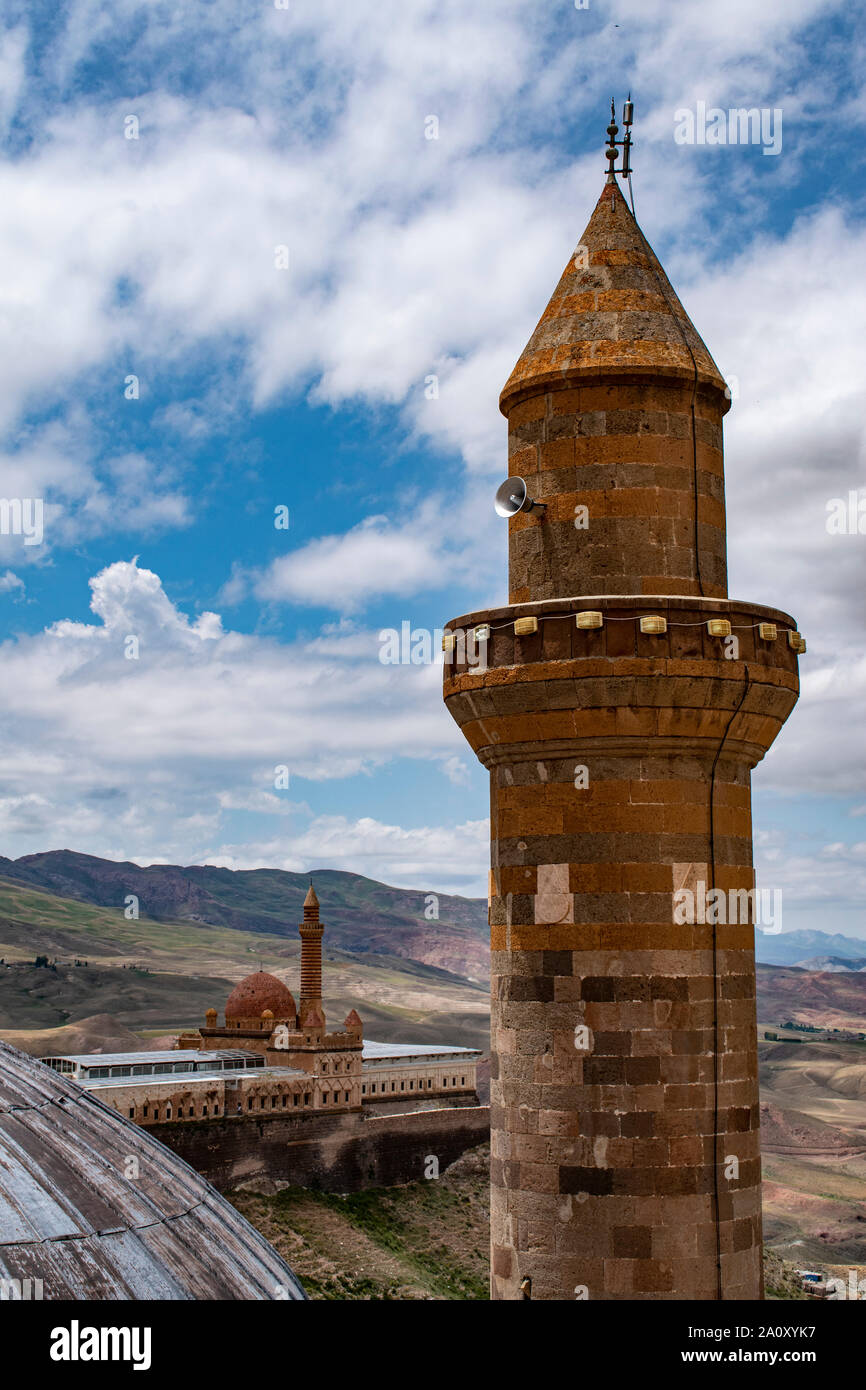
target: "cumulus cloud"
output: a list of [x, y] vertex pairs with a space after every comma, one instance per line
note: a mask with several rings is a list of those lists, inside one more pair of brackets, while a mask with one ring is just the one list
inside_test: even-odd
[[[461, 739], [439, 704], [440, 667], [382, 665], [377, 632], [337, 627], [321, 637], [289, 644], [224, 629], [219, 615], [205, 612], [193, 620], [169, 600], [156, 574], [127, 560], [110, 565], [91, 580], [94, 622], [59, 621], [37, 634], [3, 643], [4, 682], [0, 696], [0, 753], [4, 768], [4, 796], [0, 804], [0, 829], [7, 855], [68, 843], [109, 857], [195, 860], [211, 856], [225, 831], [225, 813], [235, 811], [279, 818], [281, 854], [308, 855], [315, 837], [296, 836], [296, 824], [307, 824], [304, 786], [369, 772], [401, 757], [454, 765]], [[403, 853], [410, 872], [422, 864], [424, 837], [392, 826], [388, 831], [395, 864]], [[323, 856], [343, 866], [332, 835]], [[430, 830], [430, 844], [452, 831]], [[357, 832], [354, 853], [362, 855], [363, 835]]]
[[407, 829], [367, 817], [352, 821], [340, 814], [314, 817], [303, 832], [293, 839], [291, 845], [275, 840], [253, 846], [224, 846], [206, 861], [230, 868], [276, 867], [297, 872], [335, 866], [406, 888], [435, 887], [438, 891], [474, 896], [486, 894], [486, 866], [489, 853], [489, 821], [481, 820], [448, 827], [430, 826]]
[[437, 568], [441, 583], [446, 579], [439, 556], [439, 539], [433, 519], [419, 519], [402, 527], [393, 525], [384, 517], [369, 517], [343, 535], [322, 537], [277, 560], [255, 580], [254, 591], [259, 599], [337, 608], [344, 612], [358, 611], [374, 595], [408, 596], [436, 586]]
[[[28, 6], [13, 0], [0, 63], [9, 157], [1, 163], [4, 375], [0, 385], [0, 492], [45, 499], [46, 545], [23, 550], [18, 537], [0, 537], [1, 589], [19, 596], [18, 570], [99, 535], [134, 537], [93, 581], [94, 623], [60, 622], [5, 646], [3, 831], [30, 849], [74, 835], [103, 850], [194, 858], [221, 844], [226, 814], [297, 816], [271, 785], [273, 764], [290, 762], [295, 777], [322, 782], [374, 769], [393, 757], [428, 758], [460, 786], [463, 746], [441, 709], [434, 668], [383, 667], [359, 616], [373, 598], [435, 591], [444, 576], [466, 588], [466, 610], [503, 595], [503, 534], [490, 512], [490, 483], [505, 470], [505, 432], [497, 394], [543, 307], [601, 188], [601, 152], [575, 153], [600, 140], [610, 75], [626, 72], [638, 98], [637, 211], [702, 335], [739, 392], [726, 428], [732, 594], [792, 610], [809, 641], [800, 707], [757, 775], [765, 786], [846, 794], [863, 785], [863, 537], [828, 535], [825, 503], [863, 484], [863, 229], [844, 187], [824, 209], [768, 228], [779, 190], [796, 201], [806, 160], [836, 121], [808, 63], [809, 25], [847, 23], [848, 7], [825, 0], [736, 0], [715, 11], [702, 0], [621, 0], [616, 27], [600, 8], [540, 7], [535, 0], [383, 0], [372, 9], [331, 0], [239, 12], [233, 0], [198, 6], [69, 0], [27, 58]], [[225, 629], [215, 613], [192, 619], [171, 603], [156, 576], [125, 560], [141, 535], [191, 526], [194, 479], [185, 451], [228, 422], [303, 397], [318, 405], [396, 411], [406, 436], [463, 461], [464, 477], [360, 518], [344, 533], [327, 532], [258, 571], [235, 566], [222, 601], [331, 608], [358, 621], [286, 644]], [[750, 161], [749, 151], [674, 147], [674, 110], [697, 102], [785, 107], [785, 145], [781, 158]], [[173, 454], [136, 436], [133, 411], [154, 399], [154, 430], [184, 445]], [[850, 78], [852, 119], [863, 102], [856, 47], [839, 46], [840, 81]], [[124, 60], [91, 92], [85, 79], [110, 48]], [[129, 372], [138, 375], [142, 398], [116, 408]], [[139, 120], [139, 139], [123, 138], [129, 115]], [[431, 114], [439, 139], [424, 139]]]
[[[809, 91], [799, 45], [803, 25], [839, 7], [813, 0], [762, 5], [760, 18], [737, 0], [747, 19], [710, 20], [705, 4], [626, 4], [617, 32], [595, 11], [544, 14], [533, 0], [424, 0], [411, 6], [389, 0], [362, 14], [339, 0], [238, 14], [230, 0], [209, 3], [206, 16], [165, 4], [103, 6], [72, 0], [41, 49], [41, 64], [24, 91], [12, 81], [8, 100], [20, 99], [17, 120], [35, 136], [26, 156], [0, 165], [0, 193], [7, 208], [0, 253], [11, 286], [4, 322], [10, 351], [0, 394], [0, 419], [11, 425], [26, 407], [79, 403], [99, 370], [132, 358], [146, 394], [150, 378], [204, 350], [227, 393], [262, 407], [299, 390], [333, 406], [355, 401], [402, 407], [408, 425], [487, 473], [501, 467], [503, 430], [495, 398], [570, 251], [601, 181], [599, 155], [572, 157], [569, 141], [551, 139], [551, 119], [600, 122], [605, 112], [592, 74], [625, 63], [641, 91], [641, 185], [645, 220], [702, 267], [718, 251], [706, 230], [713, 217], [729, 235], [731, 180], [753, 201], [764, 196], [757, 173], [733, 154], [726, 174], [683, 153], [672, 175], [672, 108], [688, 99], [777, 104], [781, 72]], [[117, 44], [134, 32], [139, 78], [134, 101], [108, 87], [86, 94], [76, 79], [110, 32]], [[208, 419], [187, 404], [166, 402], [161, 419], [199, 438]], [[86, 495], [106, 486], [103, 470], [77, 441], [76, 460]], [[163, 523], [183, 524], [182, 504], [164, 503]], [[6, 43], [14, 67], [27, 12]], [[438, 399], [427, 401], [422, 384], [431, 373], [441, 380]], [[816, 120], [789, 90], [802, 127]], [[139, 122], [138, 140], [123, 138], [130, 114]], [[287, 247], [288, 270], [276, 269], [277, 246]]]

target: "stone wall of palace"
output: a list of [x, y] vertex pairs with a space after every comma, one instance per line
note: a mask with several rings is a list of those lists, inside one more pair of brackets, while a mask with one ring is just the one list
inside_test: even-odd
[[440, 1172], [467, 1150], [489, 1140], [489, 1106], [459, 1106], [398, 1114], [370, 1115], [363, 1113], [302, 1114], [267, 1111], [239, 1118], [230, 1115], [192, 1123], [160, 1122], [151, 1132], [222, 1191], [244, 1186], [270, 1192], [288, 1184], [348, 1193], [372, 1186], [387, 1186], [419, 1180], [430, 1170], [433, 1157]]

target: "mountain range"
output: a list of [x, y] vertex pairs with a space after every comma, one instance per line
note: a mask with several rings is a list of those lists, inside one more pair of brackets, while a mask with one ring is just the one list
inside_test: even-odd
[[[819, 930], [798, 930], [776, 934], [766, 933], [757, 927], [755, 932], [756, 950], [756, 960], [761, 963], [788, 966], [795, 966], [814, 957], [859, 960], [860, 966], [866, 962], [866, 939], [826, 933]], [[803, 968], [819, 969], [823, 968], [815, 965], [808, 965]]]
[[[55, 1050], [75, 1028], [97, 1048], [108, 1020], [143, 1037], [167, 1034], [199, 1022], [208, 1006], [220, 1008], [233, 984], [254, 968], [272, 970], [296, 989], [299, 948], [298, 928], [309, 877], [276, 870], [233, 871], [209, 867], [118, 863], [66, 850], [0, 860], [0, 1029], [30, 1031], [41, 1050]], [[325, 869], [313, 875], [326, 928], [324, 947], [329, 1016], [340, 1017], [353, 1006], [362, 1014], [369, 1035], [385, 1040], [444, 1041], [486, 1047], [488, 1001], [486, 904], [482, 901], [393, 888], [355, 874]], [[758, 934], [758, 1017], [773, 1026], [791, 1019], [819, 1028], [863, 1029], [866, 1012], [866, 957], [859, 939], [802, 930], [782, 936]], [[138, 898], [139, 916], [125, 914], [129, 896]], [[765, 954], [781, 956], [783, 964], [766, 963]]]
[[[234, 870], [204, 865], [139, 864], [111, 861], [67, 849], [26, 855], [14, 861], [0, 856], [0, 876], [62, 897], [122, 911], [129, 897], [135, 897], [139, 914], [155, 921], [208, 925], [295, 939], [310, 876], [277, 869]], [[313, 876], [326, 928], [326, 944], [338, 950], [421, 962], [473, 982], [485, 982], [489, 975], [489, 933], [485, 900], [393, 887], [347, 871], [318, 869]], [[866, 940], [814, 930], [799, 930], [775, 935], [756, 929], [756, 958], [759, 963], [829, 971], [862, 969], [866, 963]]]
[[[227, 927], [239, 931], [296, 939], [310, 876], [275, 869], [233, 870], [209, 866], [152, 865], [143, 867], [131, 862], [115, 862], [68, 850], [31, 854], [13, 861], [0, 856], [0, 876], [69, 899], [124, 911], [128, 898], [135, 897], [138, 915], [154, 920]], [[485, 981], [490, 971], [486, 901], [391, 887], [356, 874], [337, 870], [319, 870], [312, 876], [326, 929], [325, 948], [418, 961], [473, 981]]]

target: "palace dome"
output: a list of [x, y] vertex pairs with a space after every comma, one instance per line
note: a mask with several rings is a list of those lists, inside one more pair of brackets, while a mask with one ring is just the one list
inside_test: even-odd
[[297, 1011], [294, 999], [288, 987], [274, 976], [265, 972], [255, 972], [244, 979], [232, 990], [226, 1002], [225, 1011], [226, 1021], [249, 1018], [260, 1018], [267, 1009], [277, 1021], [285, 1021], [295, 1017]]

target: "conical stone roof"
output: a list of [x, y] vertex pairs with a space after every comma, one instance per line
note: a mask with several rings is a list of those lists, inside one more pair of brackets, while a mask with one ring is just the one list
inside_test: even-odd
[[617, 183], [606, 184], [575, 252], [564, 271], [548, 305], [500, 396], [500, 408], [506, 416], [515, 401], [548, 389], [615, 375], [634, 374], [695, 379], [724, 393], [726, 383], [676, 295], [660, 263], [639, 228]]

